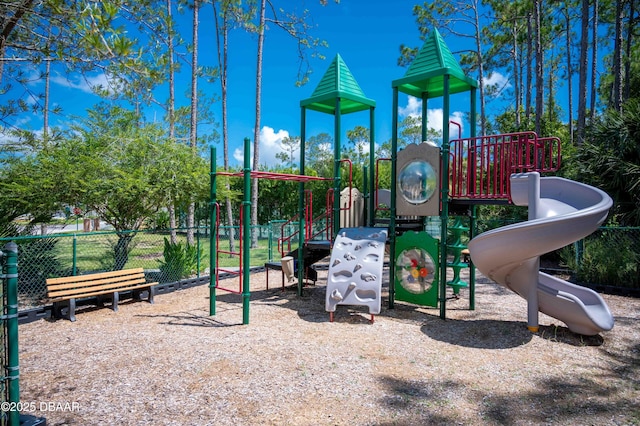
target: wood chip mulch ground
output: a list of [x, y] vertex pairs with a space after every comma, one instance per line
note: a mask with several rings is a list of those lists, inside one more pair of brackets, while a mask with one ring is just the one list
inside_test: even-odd
[[[447, 300], [447, 320], [440, 319], [439, 310], [396, 302], [393, 310], [385, 306], [372, 325], [365, 309], [339, 306], [332, 324], [324, 309], [326, 270], [315, 285], [306, 287], [301, 298], [293, 288], [281, 293], [279, 271], [270, 271], [270, 290], [265, 290], [265, 272], [251, 274], [250, 325], [243, 325], [241, 296], [219, 292], [215, 316], [209, 316], [209, 288], [205, 285], [158, 296], [153, 305], [143, 302], [124, 302], [117, 313], [107, 308], [78, 310], [77, 322], [42, 320], [20, 326], [20, 386], [22, 403], [34, 403], [35, 409], [24, 413], [46, 418], [48, 425], [512, 425], [549, 424], [572, 425], [640, 425], [640, 299], [603, 295], [617, 321], [612, 331], [589, 337], [572, 334], [561, 321], [540, 314], [540, 331], [534, 335], [526, 329], [526, 300], [479, 275], [476, 291], [476, 310], [469, 310], [468, 290], [463, 290], [460, 299]], [[225, 280], [225, 286], [238, 285], [232, 280]]]

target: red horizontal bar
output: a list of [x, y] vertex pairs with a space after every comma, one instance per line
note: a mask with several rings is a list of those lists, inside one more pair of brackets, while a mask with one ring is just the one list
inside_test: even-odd
[[[291, 181], [303, 182], [316, 181], [330, 181], [334, 178], [327, 178], [315, 176], [298, 175], [292, 174], [280, 173], [257, 171], [250, 171], [250, 178], [259, 178], [276, 180]], [[244, 177], [244, 172], [216, 172], [217, 175], [221, 176]]]
[[221, 290], [229, 292], [235, 294], [241, 294], [242, 292], [243, 291], [233, 290], [235, 289], [230, 289], [216, 285], [215, 288]]

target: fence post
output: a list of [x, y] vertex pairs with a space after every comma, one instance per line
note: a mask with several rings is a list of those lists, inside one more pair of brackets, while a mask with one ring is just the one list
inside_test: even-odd
[[268, 234], [268, 261], [272, 261], [273, 259], [273, 225], [272, 221], [269, 221]]
[[197, 257], [197, 276], [199, 279], [200, 275], [201, 256], [200, 233], [200, 228], [199, 223], [196, 227]]
[[582, 239], [575, 242], [574, 245], [576, 269], [576, 272], [579, 272], [581, 268], [581, 265], [584, 254], [584, 239]]
[[216, 298], [217, 276], [217, 240], [219, 236], [219, 232], [217, 219], [218, 215], [217, 192], [217, 179], [216, 150], [214, 146], [210, 146], [210, 199], [209, 214], [210, 214], [209, 251], [210, 277], [209, 292], [210, 305], [209, 310], [210, 317], [216, 314]]
[[75, 233], [74, 234], [73, 238], [72, 251], [72, 274], [73, 276], [77, 275], [77, 237]]
[[18, 279], [18, 269], [17, 265], [18, 247], [15, 242], [9, 242], [4, 246], [3, 251], [6, 256], [6, 260], [4, 274], [6, 285], [6, 328], [7, 332], [6, 337], [7, 358], [6, 375], [8, 382], [8, 401], [14, 409], [9, 412], [9, 425], [19, 425], [20, 412], [16, 409], [19, 402], [20, 387], [19, 389], [19, 362], [18, 339], [18, 297], [17, 293]]

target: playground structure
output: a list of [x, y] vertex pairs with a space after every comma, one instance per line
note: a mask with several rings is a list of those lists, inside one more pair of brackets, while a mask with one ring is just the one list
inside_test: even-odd
[[[542, 138], [533, 132], [483, 136], [476, 136], [475, 120], [469, 120], [469, 137], [462, 137], [461, 126], [457, 140], [449, 137], [450, 96], [459, 93], [468, 94], [470, 117], [475, 117], [476, 82], [465, 75], [438, 32], [434, 30], [421, 49], [403, 78], [393, 81], [393, 112], [391, 159], [375, 159], [375, 102], [365, 96], [341, 57], [337, 55], [310, 98], [301, 101], [301, 139], [299, 176], [251, 171], [249, 165], [249, 141], [245, 139], [245, 161], [243, 174], [228, 174], [244, 178], [245, 189], [241, 217], [240, 290], [243, 296], [243, 324], [249, 323], [249, 198], [251, 177], [299, 181], [298, 248], [286, 251], [284, 242], [280, 245], [282, 258], [294, 258], [294, 272], [298, 279], [298, 294], [302, 295], [305, 275], [310, 273], [312, 263], [331, 255], [325, 306], [331, 321], [337, 304], [368, 305], [371, 318], [380, 311], [383, 247], [387, 244], [389, 252], [389, 309], [398, 300], [425, 306], [440, 307], [440, 318], [446, 318], [447, 287], [457, 296], [462, 288], [468, 287], [470, 310], [475, 309], [475, 259], [481, 271], [525, 298], [529, 304], [528, 327], [536, 332], [538, 310], [562, 320], [578, 333], [593, 334], [613, 327], [613, 319], [604, 301], [578, 286], [562, 283], [543, 274], [537, 279], [540, 255], [576, 241], [593, 232], [607, 216], [607, 195], [586, 185], [543, 178], [542, 195], [523, 196], [521, 180], [512, 176], [525, 176], [533, 183], [538, 173], [557, 171], [560, 166], [560, 140], [554, 137]], [[350, 185], [347, 208], [341, 204], [342, 177], [341, 172], [341, 115], [369, 110], [369, 164], [364, 167], [364, 226], [350, 228], [344, 222], [344, 211], [352, 206]], [[317, 232], [305, 183], [318, 178], [305, 175], [306, 114], [308, 110], [331, 114], [334, 118], [334, 168], [333, 187], [328, 196], [323, 228]], [[427, 101], [441, 96], [443, 105], [442, 146], [425, 142], [398, 149], [398, 93], [418, 97], [422, 102], [422, 140], [427, 140]], [[530, 205], [530, 225], [520, 225], [475, 236], [477, 204], [507, 204]], [[379, 161], [391, 161], [391, 189], [379, 188], [377, 173]], [[219, 287], [216, 263], [218, 245], [212, 242], [211, 316], [215, 314], [215, 290]], [[215, 154], [212, 150], [212, 193], [211, 224], [219, 223], [219, 211], [215, 197], [215, 176], [226, 173], [215, 172]], [[553, 185], [582, 194], [566, 200], [564, 192], [549, 196], [548, 188]], [[461, 235], [469, 232], [471, 261], [465, 262], [461, 257], [464, 246]], [[428, 232], [427, 223], [432, 217], [439, 220], [439, 236]], [[502, 264], [503, 251], [518, 252], [521, 257]], [[526, 251], [530, 240], [554, 240], [536, 245], [536, 250]], [[460, 270], [469, 267], [469, 284], [460, 279]], [[518, 271], [526, 284], [512, 282], [512, 271]], [[564, 233], [564, 226], [568, 222], [574, 231], [560, 238], [555, 235]], [[377, 212], [388, 209], [388, 221], [379, 220]], [[447, 281], [447, 268], [453, 269], [453, 279]], [[269, 265], [277, 270], [284, 267], [278, 262]], [[513, 267], [525, 262], [528, 268]], [[360, 250], [346, 250], [358, 246]]]

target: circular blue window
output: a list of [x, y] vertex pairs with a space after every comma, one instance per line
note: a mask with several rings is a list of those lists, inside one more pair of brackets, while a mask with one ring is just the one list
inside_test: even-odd
[[422, 204], [429, 200], [436, 191], [438, 178], [432, 166], [427, 161], [421, 160], [414, 160], [405, 165], [399, 173], [397, 183], [398, 191], [407, 202], [415, 205]]

